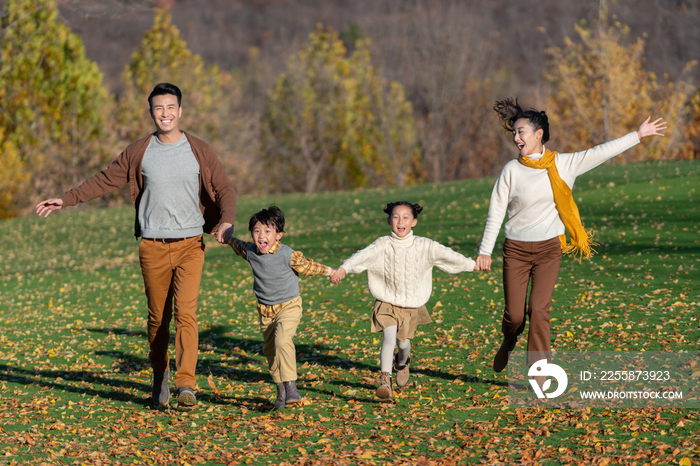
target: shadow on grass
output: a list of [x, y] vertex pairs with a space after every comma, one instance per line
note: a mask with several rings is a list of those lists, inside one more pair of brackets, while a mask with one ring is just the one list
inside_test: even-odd
[[[90, 370], [45, 370], [27, 369], [0, 363], [0, 381], [90, 395], [111, 400], [136, 404], [146, 407], [153, 405], [150, 399], [151, 383], [150, 378], [144, 382], [125, 380], [123, 376], [140, 372], [149, 367], [147, 359], [119, 351], [95, 351], [97, 356], [107, 356], [115, 359], [115, 368], [118, 375]], [[221, 357], [214, 359], [211, 354], [199, 355], [198, 372], [200, 378], [210, 375], [236, 382], [258, 382], [270, 380], [265, 361], [257, 352], [261, 345], [259, 340], [232, 337], [224, 335], [227, 329], [223, 327], [215, 327], [201, 334], [201, 340], [213, 339], [215, 353], [225, 356], [226, 360]], [[300, 386], [302, 390], [348, 401], [353, 400], [370, 403], [379, 402], [371, 396], [365, 397], [343, 393], [344, 386], [373, 392], [377, 385], [358, 374], [352, 374], [357, 380], [347, 380], [347, 374], [358, 371], [378, 372], [378, 367], [372, 364], [341, 358], [334, 354], [338, 349], [318, 344], [298, 344], [299, 365], [307, 363], [338, 371], [338, 377], [333, 380], [324, 380], [321, 387], [316, 387], [312, 380], [307, 380], [304, 373], [300, 374]], [[222, 389], [201, 393], [200, 399], [209, 403], [242, 407], [250, 410], [264, 412], [272, 409], [269, 397], [261, 395], [236, 396]], [[434, 369], [414, 368], [411, 373], [434, 379], [453, 380], [458, 376]], [[116, 333], [145, 338], [144, 333], [115, 329], [101, 329], [89, 328], [90, 332]], [[468, 383], [481, 383], [493, 385], [508, 385], [500, 381], [470, 377], [460, 376]], [[239, 367], [252, 364], [260, 366], [261, 370], [243, 369]]]
[[[131, 403], [145, 407], [153, 407], [150, 397], [151, 388], [150, 381], [142, 383], [89, 371], [41, 370], [31, 370], [0, 364], [0, 381], [15, 383], [23, 385], [88, 395], [119, 402]], [[211, 403], [240, 406], [255, 411], [270, 411], [265, 406], [270, 401], [263, 397], [231, 397], [224, 395], [203, 394], [199, 399]]]
[[[269, 379], [264, 356], [259, 354], [262, 347], [262, 341], [253, 339], [232, 337], [227, 335], [229, 328], [224, 326], [214, 326], [208, 330], [200, 333], [200, 352], [198, 368], [199, 375], [211, 375], [235, 381], [256, 382]], [[295, 343], [298, 366], [306, 363], [319, 365], [342, 373], [352, 370], [362, 370], [378, 373], [379, 369], [376, 365], [341, 357], [335, 354], [338, 348], [315, 343], [311, 344]], [[95, 353], [118, 358], [117, 366], [120, 372], [126, 373], [143, 370], [147, 365], [147, 360], [125, 353], [110, 351], [99, 351]], [[457, 376], [437, 370], [416, 368], [413, 372], [432, 378], [438, 378], [446, 380], [454, 380]], [[87, 328], [91, 332], [142, 335], [138, 332], [128, 332], [117, 329], [109, 329]], [[201, 350], [203, 345], [209, 345], [209, 341], [213, 343], [210, 350], [219, 355], [219, 360], [212, 358], [213, 354], [204, 354]], [[259, 364], [262, 371], [242, 370], [233, 366]], [[338, 384], [350, 385], [349, 381], [339, 380]], [[171, 332], [171, 348], [174, 344], [174, 336]], [[221, 357], [226, 357], [225, 362]]]
[[[145, 406], [151, 404], [150, 399], [145, 399], [141, 396], [129, 393], [129, 389], [141, 392], [150, 391], [150, 385], [116, 378], [101, 374], [95, 371], [35, 370], [29, 370], [0, 363], [0, 380], [7, 382], [18, 383], [26, 386], [47, 387], [53, 389], [77, 393], [86, 393], [90, 395], [112, 400], [132, 403]], [[72, 384], [89, 384], [89, 387]], [[111, 388], [96, 388], [96, 386], [102, 386]]]

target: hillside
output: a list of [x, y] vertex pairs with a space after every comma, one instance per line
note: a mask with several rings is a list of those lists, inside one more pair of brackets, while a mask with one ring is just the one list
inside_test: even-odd
[[[430, 25], [439, 29], [449, 24], [449, 18], [456, 18], [487, 43], [491, 69], [505, 68], [516, 74], [520, 85], [526, 90], [539, 89], [543, 83], [542, 68], [545, 63], [545, 49], [551, 45], [560, 46], [564, 36], [573, 36], [573, 26], [583, 20], [590, 22], [597, 17], [600, 2], [591, 0], [523, 0], [516, 2], [494, 0], [487, 2], [472, 0], [459, 1], [441, 0], [436, 1], [350, 0], [327, 1], [319, 0], [100, 0], [59, 1], [64, 22], [83, 37], [89, 56], [98, 63], [111, 89], [119, 91], [121, 71], [140, 42], [144, 31], [152, 24], [154, 7], [170, 5], [174, 23], [180, 28], [189, 46], [209, 63], [216, 63], [226, 70], [246, 65], [251, 47], [259, 47], [263, 59], [279, 72], [289, 56], [319, 22], [342, 31], [352, 24], [358, 24], [376, 43], [382, 65], [390, 78], [401, 80], [397, 67], [392, 62], [391, 48], [406, 37], [390, 37], [389, 32], [407, 24]], [[630, 26], [630, 37], [644, 37], [647, 42], [647, 57], [650, 70], [661, 76], [667, 72], [674, 80], [688, 61], [700, 58], [700, 0], [620, 0], [607, 2], [603, 0], [617, 20]], [[695, 69], [695, 78], [700, 77], [700, 70]], [[475, 47], [473, 43], [466, 44], [462, 47]], [[545, 27], [546, 35], [537, 30]]]
[[[508, 371], [494, 375], [490, 365], [499, 344], [502, 307], [501, 240], [497, 246], [493, 271], [451, 275], [435, 271], [430, 309], [434, 322], [419, 329], [413, 342], [412, 382], [391, 405], [376, 403], [373, 394], [378, 376], [379, 336], [368, 331], [371, 303], [364, 274], [349, 276], [337, 286], [318, 276], [301, 279], [304, 314], [296, 339], [303, 406], [282, 411], [271, 410], [275, 386], [269, 382], [256, 315], [250, 267], [228, 249], [208, 239], [200, 302], [199, 409], [189, 413], [154, 410], [150, 403], [150, 372], [145, 332], [146, 306], [137, 254], [138, 244], [132, 235], [133, 208], [54, 213], [47, 219], [33, 217], [0, 222], [0, 380], [2, 389], [0, 454], [8, 464], [128, 463], [251, 464], [425, 464], [438, 459], [466, 463], [692, 464], [700, 455], [700, 410], [681, 404], [633, 409], [623, 407], [550, 409], [547, 405], [517, 406], [510, 404]], [[574, 192], [586, 225], [595, 229], [600, 246], [592, 261], [563, 260], [552, 309], [552, 346], [556, 352], [655, 352], [682, 357], [691, 387], [685, 395], [698, 401], [697, 384], [692, 382], [698, 373], [700, 237], [697, 222], [700, 212], [700, 162], [683, 162], [606, 165], [578, 179]], [[477, 251], [494, 179], [490, 178], [409, 187], [302, 195], [246, 196], [239, 200], [237, 235], [247, 240], [246, 219], [273, 201], [286, 212], [288, 231], [282, 241], [309, 257], [332, 266], [389, 230], [381, 207], [388, 201], [408, 199], [426, 206], [414, 230], [472, 257]], [[525, 350], [522, 339], [515, 350]]]

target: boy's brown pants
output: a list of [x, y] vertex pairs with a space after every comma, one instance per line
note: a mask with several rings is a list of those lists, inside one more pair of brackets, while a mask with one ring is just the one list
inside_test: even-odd
[[[530, 322], [527, 346], [527, 363], [531, 365], [542, 358], [551, 361], [550, 344], [550, 311], [552, 294], [558, 275], [562, 256], [560, 239], [557, 237], [549, 240], [536, 242], [525, 242], [506, 239], [503, 250], [503, 281], [505, 301], [505, 308], [502, 324], [502, 330], [505, 339], [515, 338], [524, 330], [526, 314]], [[527, 294], [529, 283], [531, 286], [529, 300]]]
[[168, 348], [170, 332], [169, 327], [174, 312], [176, 333], [175, 342], [176, 368], [175, 387], [195, 387], [196, 381], [195, 374], [198, 355], [198, 327], [196, 315], [199, 291], [204, 260], [204, 245], [202, 235], [166, 243], [160, 240], [142, 239], [139, 248], [139, 256], [148, 304], [147, 330], [150, 347], [149, 359], [154, 372], [163, 372], [169, 368]]

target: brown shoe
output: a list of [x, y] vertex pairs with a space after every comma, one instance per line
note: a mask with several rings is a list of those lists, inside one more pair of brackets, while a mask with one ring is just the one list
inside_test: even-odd
[[381, 372], [381, 383], [380, 387], [376, 390], [375, 395], [383, 401], [392, 401], [392, 380], [391, 373], [387, 372]]
[[493, 364], [493, 368], [495, 372], [500, 372], [504, 370], [508, 363], [509, 356], [509, 352], [515, 348], [517, 341], [517, 337], [514, 337], [508, 338], [504, 338], [504, 339], [494, 359]]
[[410, 362], [410, 355], [404, 365], [400, 365], [398, 361], [400, 355], [397, 353], [394, 359], [394, 369], [396, 372], [396, 382], [398, 387], [401, 388], [405, 387], [408, 383], [410, 378], [409, 366]]

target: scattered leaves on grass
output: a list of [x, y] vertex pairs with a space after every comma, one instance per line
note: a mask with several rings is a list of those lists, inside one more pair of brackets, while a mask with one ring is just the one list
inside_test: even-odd
[[[250, 268], [227, 249], [209, 239], [199, 304], [200, 343], [198, 409], [186, 413], [151, 406], [145, 300], [132, 229], [133, 209], [121, 208], [0, 222], [0, 456], [4, 464], [276, 464], [419, 465], [519, 463], [606, 464], [700, 464], [699, 412], [682, 408], [633, 410], [513, 408], [508, 405], [507, 375], [492, 372], [491, 362], [501, 340], [502, 292], [500, 250], [494, 253], [494, 271], [449, 275], [435, 271], [430, 309], [435, 323], [420, 327], [413, 342], [410, 385], [396, 392], [396, 403], [382, 405], [373, 396], [379, 380], [378, 362], [380, 335], [368, 332], [372, 304], [364, 275], [350, 275], [338, 287], [319, 277], [301, 278], [304, 313], [296, 338], [302, 405], [286, 410], [272, 409], [276, 391], [268, 376], [256, 315]], [[576, 182], [583, 220], [598, 232], [599, 252], [591, 262], [563, 261], [552, 308], [552, 345], [555, 350], [697, 351], [700, 335], [697, 286], [700, 244], [697, 225], [699, 168], [697, 162], [616, 166], [595, 171]], [[307, 256], [334, 267], [358, 249], [388, 232], [381, 205], [401, 197], [426, 205], [415, 234], [431, 237], [469, 256], [476, 255], [493, 179], [354, 192], [350, 203], [345, 193], [248, 197], [239, 200], [239, 221], [273, 201], [285, 211], [289, 228], [284, 241]]]

